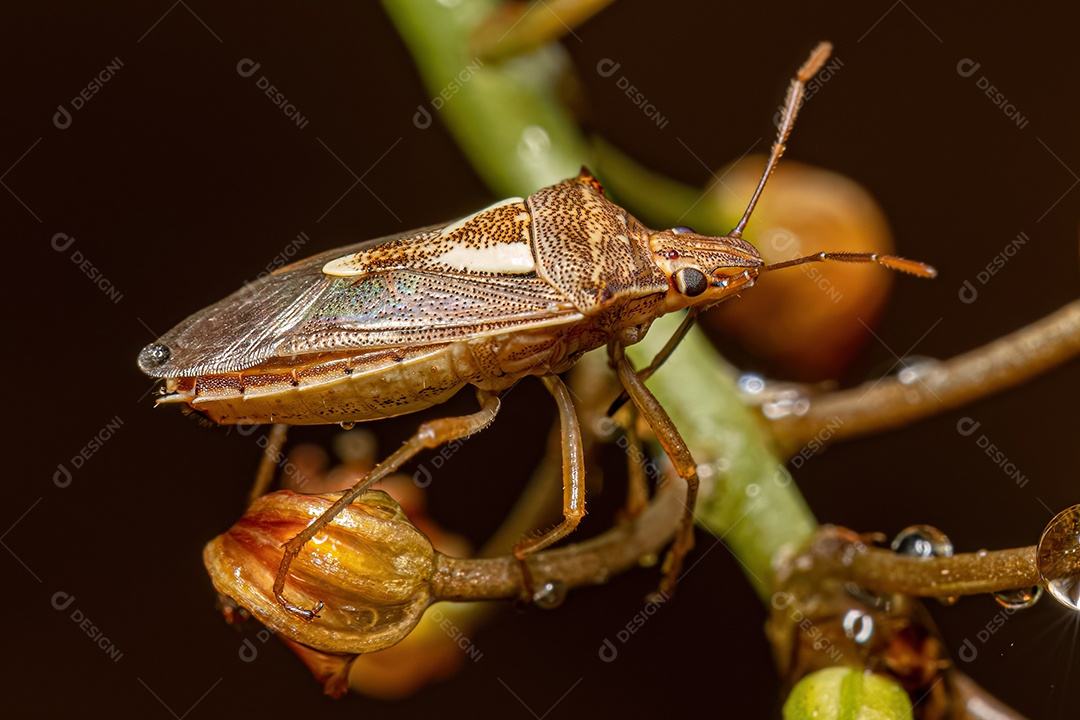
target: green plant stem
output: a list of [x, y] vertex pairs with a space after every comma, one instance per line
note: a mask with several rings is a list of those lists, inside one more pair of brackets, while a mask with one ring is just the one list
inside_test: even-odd
[[557, 101], [556, 88], [559, 75], [567, 69], [566, 53], [559, 46], [549, 46], [501, 64], [486, 63], [468, 52], [470, 35], [478, 24], [500, 4], [494, 0], [467, 0], [445, 5], [435, 0], [384, 0], [383, 5], [414, 58], [432, 100], [423, 106], [430, 122], [443, 122], [487, 185], [499, 196], [522, 196], [576, 174], [587, 159], [587, 145], [571, 114]]
[[[669, 360], [648, 381], [649, 388], [668, 411], [698, 463], [702, 484], [696, 510], [696, 523], [724, 541], [738, 559], [760, 597], [767, 601], [773, 591], [773, 557], [785, 547], [798, 547], [810, 539], [818, 524], [782, 463], [771, 451], [769, 440], [753, 411], [740, 399], [734, 379], [722, 370], [712, 346], [701, 332], [692, 330]], [[670, 316], [657, 321], [644, 342], [630, 349], [636, 366], [645, 366], [677, 325], [679, 318]]]

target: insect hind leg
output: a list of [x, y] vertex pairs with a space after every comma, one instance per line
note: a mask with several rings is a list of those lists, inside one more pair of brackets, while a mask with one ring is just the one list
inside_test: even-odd
[[672, 595], [681, 572], [684, 558], [694, 546], [694, 510], [699, 484], [695, 461], [679, 432], [662, 406], [645, 385], [627, 358], [621, 345], [613, 345], [609, 349], [618, 376], [636, 408], [647, 422], [673, 464], [678, 475], [687, 482], [685, 510], [673, 543], [664, 562], [664, 575], [658, 591], [660, 597], [666, 599]]
[[570, 392], [564, 382], [554, 374], [541, 376], [541, 380], [554, 398], [558, 406], [562, 433], [563, 501], [563, 521], [540, 535], [522, 540], [515, 545], [514, 554], [520, 566], [529, 598], [533, 597], [535, 586], [527, 562], [528, 555], [551, 545], [572, 532], [585, 514], [584, 456], [582, 433]]
[[288, 603], [283, 595], [284, 587], [289, 575], [289, 567], [306, 543], [331, 522], [345, 508], [358, 498], [372, 485], [396, 470], [424, 449], [433, 449], [452, 441], [466, 438], [484, 429], [494, 420], [501, 404], [496, 394], [477, 389], [477, 396], [482, 408], [477, 412], [469, 415], [437, 419], [424, 423], [401, 447], [373, 469], [301, 532], [284, 544], [283, 554], [275, 580], [273, 590], [276, 600], [285, 610], [305, 620], [312, 620], [323, 607], [321, 601], [309, 610]]

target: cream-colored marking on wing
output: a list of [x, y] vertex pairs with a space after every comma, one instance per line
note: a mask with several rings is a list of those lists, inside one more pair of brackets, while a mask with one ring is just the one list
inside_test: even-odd
[[349, 277], [366, 274], [369, 271], [362, 261], [363, 252], [359, 252], [337, 258], [325, 264], [322, 269], [323, 273], [330, 276], [343, 277]]
[[531, 248], [528, 243], [503, 243], [481, 248], [458, 245], [454, 245], [446, 252], [432, 259], [464, 272], [466, 271], [510, 274], [525, 274], [535, 271], [535, 263]]
[[[476, 271], [515, 274], [526, 274], [534, 271], [535, 264], [527, 237], [520, 243], [511, 243], [483, 249], [477, 249], [456, 245], [446, 252], [429, 259], [462, 270], [471, 269]], [[337, 277], [353, 277], [366, 274], [371, 270], [365, 263], [366, 255], [377, 247], [337, 258], [326, 263], [321, 270], [324, 274]], [[451, 223], [440, 230], [437, 238], [448, 238], [478, 217], [494, 209], [515, 204], [521, 204], [524, 211], [516, 216], [516, 220], [527, 221], [529, 217], [522, 197], [512, 197], [497, 202], [475, 213]], [[524, 233], [529, 233], [527, 224]]]

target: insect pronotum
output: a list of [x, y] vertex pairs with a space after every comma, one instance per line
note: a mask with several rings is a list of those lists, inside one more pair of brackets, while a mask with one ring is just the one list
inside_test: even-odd
[[[520, 541], [514, 550], [528, 579], [525, 557], [573, 532], [586, 511], [581, 434], [570, 392], [559, 377], [587, 351], [606, 346], [622, 386], [688, 484], [686, 510], [667, 560], [661, 591], [671, 592], [693, 540], [692, 512], [698, 485], [694, 459], [668, 416], [644, 384], [689, 327], [696, 312], [751, 287], [761, 273], [812, 261], [870, 262], [928, 278], [937, 274], [930, 266], [901, 258], [864, 253], [820, 253], [768, 266], [742, 234], [767, 181], [784, 150], [808, 80], [820, 69], [832, 47], [822, 42], [790, 83], [780, 127], [766, 168], [739, 223], [726, 237], [703, 236], [683, 227], [654, 232], [604, 197], [601, 185], [585, 170], [577, 177], [540, 190], [527, 198], [509, 198], [457, 221], [337, 249], [287, 266], [191, 316], [140, 353], [138, 363], [145, 373], [165, 380], [159, 403], [182, 403], [216, 423], [272, 423], [288, 425], [361, 422], [415, 412], [444, 402], [466, 385], [474, 386], [480, 407], [474, 414], [431, 420], [285, 546], [274, 589], [278, 602], [295, 615], [312, 620], [321, 608], [295, 608], [283, 596], [290, 563], [306, 542], [371, 485], [423, 451], [476, 433], [491, 424], [500, 408], [499, 393], [527, 375], [537, 375], [557, 402], [562, 430], [564, 521], [541, 535]], [[688, 307], [688, 318], [650, 367], [638, 373], [623, 350], [642, 339], [654, 319]]]

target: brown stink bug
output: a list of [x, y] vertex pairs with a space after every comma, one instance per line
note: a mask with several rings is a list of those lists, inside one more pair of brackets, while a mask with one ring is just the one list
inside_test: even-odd
[[[827, 261], [868, 262], [925, 277], [936, 275], [930, 266], [900, 258], [863, 253], [820, 253], [768, 266], [742, 234], [766, 183], [783, 152], [807, 83], [822, 65], [832, 48], [824, 42], [814, 51], [790, 85], [779, 130], [765, 170], [741, 220], [726, 237], [703, 236], [683, 227], [655, 232], [605, 198], [600, 184], [587, 172], [523, 198], [508, 198], [461, 220], [326, 252], [277, 271], [190, 317], [140, 353], [138, 364], [146, 374], [166, 380], [160, 403], [182, 403], [215, 423], [348, 424], [410, 413], [442, 403], [467, 384], [475, 387], [480, 408], [475, 414], [429, 421], [286, 546], [273, 590], [280, 604], [308, 620], [320, 610], [293, 607], [282, 597], [290, 563], [304, 545], [365, 490], [422, 451], [477, 433], [493, 421], [500, 407], [499, 394], [525, 376], [538, 375], [558, 404], [563, 442], [564, 520], [540, 536], [520, 541], [514, 550], [526, 573], [525, 557], [571, 533], [586, 512], [581, 432], [570, 393], [559, 376], [587, 352], [605, 345], [622, 386], [688, 484], [686, 510], [669, 556], [661, 591], [672, 592], [683, 558], [693, 545], [692, 513], [698, 485], [695, 462], [676, 428], [644, 383], [690, 325], [696, 311], [750, 288], [761, 273], [802, 263]], [[639, 374], [625, 357], [624, 348], [641, 340], [656, 317], [689, 308], [688, 319], [651, 367]]]

